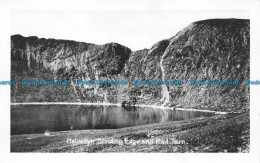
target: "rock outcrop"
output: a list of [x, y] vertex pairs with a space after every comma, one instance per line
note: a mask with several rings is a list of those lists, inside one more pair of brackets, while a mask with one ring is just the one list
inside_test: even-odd
[[[110, 43], [103, 45], [97, 45], [72, 41], [39, 38], [35, 37], [24, 37], [20, 35], [15, 35], [11, 37], [11, 77], [17, 84], [11, 87], [11, 102], [61, 101], [104, 102], [120, 103], [124, 101], [134, 101], [134, 103], [143, 104], [172, 105], [174, 106], [216, 110], [230, 111], [245, 110], [249, 109], [249, 87], [244, 82], [250, 78], [250, 27], [249, 20], [235, 19], [213, 19], [195, 22], [179, 32], [176, 36], [161, 41], [152, 46], [152, 48], [136, 51], [132, 51], [128, 48], [116, 43]], [[71, 80], [73, 85], [60, 87], [54, 86], [23, 86], [19, 84], [21, 80]], [[78, 85], [76, 80], [89, 81], [87, 80], [116, 81], [128, 81], [128, 85]], [[180, 80], [184, 81], [184, 85], [134, 85], [134, 80], [145, 81], [150, 81], [154, 80], [161, 81], [173, 81]], [[190, 80], [199, 81], [205, 81], [209, 80], [218, 81], [240, 81], [241, 85], [190, 85]]]

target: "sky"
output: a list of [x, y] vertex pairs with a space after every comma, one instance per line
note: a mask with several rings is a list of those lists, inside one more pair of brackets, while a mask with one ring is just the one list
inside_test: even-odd
[[97, 44], [103, 44], [112, 42], [116, 42], [128, 47], [133, 50], [140, 50], [146, 48], [151, 48], [153, 44], [161, 40], [169, 38], [175, 35], [181, 30], [192, 22], [206, 19], [219, 18], [249, 18], [249, 13], [245, 10], [183, 10], [173, 9], [175, 10], [154, 8], [142, 9], [109, 9], [103, 8], [99, 9], [62, 10], [50, 9], [34, 10], [30, 9], [22, 10], [12, 10], [11, 15], [11, 34], [20, 34], [24, 36], [36, 36], [40, 38], [50, 38], [72, 40]]

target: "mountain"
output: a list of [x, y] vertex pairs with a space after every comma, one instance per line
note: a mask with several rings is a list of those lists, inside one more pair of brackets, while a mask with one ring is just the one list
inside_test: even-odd
[[[246, 80], [250, 79], [250, 24], [249, 20], [237, 19], [211, 19], [195, 22], [191, 24], [172, 37], [158, 42], [149, 49], [134, 51], [122, 45], [115, 43], [109, 43], [104, 45], [100, 45], [64, 40], [48, 39], [33, 37], [24, 37], [20, 35], [15, 35], [11, 36], [11, 79], [16, 81], [16, 85], [11, 86], [11, 102], [37, 102], [46, 101], [53, 102], [57, 101], [82, 102], [99, 102], [121, 103], [124, 101], [130, 101], [139, 104], [150, 104], [224, 111], [244, 111], [249, 109], [249, 86], [245, 84]], [[72, 81], [71, 85], [58, 86], [52, 85], [45, 86], [39, 85], [21, 85], [21, 80], [35, 81], [44, 80], [67, 80]], [[111, 81], [127, 81], [128, 85], [77, 85], [78, 80], [86, 81], [90, 80]], [[159, 81], [183, 81], [184, 85], [134, 85], [134, 80], [143, 81], [150, 81], [154, 80]], [[191, 85], [189, 80], [200, 81], [239, 81], [240, 85]]]

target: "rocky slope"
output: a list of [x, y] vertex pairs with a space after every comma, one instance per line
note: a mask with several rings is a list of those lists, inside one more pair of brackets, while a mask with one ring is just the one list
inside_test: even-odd
[[169, 87], [169, 99], [174, 103], [194, 107], [202, 107], [230, 109], [243, 107], [244, 109], [248, 108], [249, 98], [249, 86], [245, 86], [245, 80], [250, 79], [250, 65], [249, 61], [250, 56], [249, 21], [232, 19], [234, 20], [209, 20], [197, 22], [192, 24], [172, 38], [170, 43], [162, 57], [162, 66], [164, 66], [164, 79], [169, 80], [179, 79], [182, 80], [193, 80], [198, 81], [202, 80], [229, 81], [240, 81], [241, 85], [235, 86], [215, 86], [211, 85], [197, 86], [191, 86], [187, 81], [182, 87]]
[[[184, 107], [190, 107], [204, 109], [232, 111], [243, 110], [248, 110], [249, 106], [249, 86], [245, 85], [245, 80], [249, 79], [250, 71], [250, 65], [249, 61], [250, 55], [250, 29], [249, 20], [233, 19], [212, 19], [193, 23], [181, 31], [175, 36], [158, 42], [149, 49], [145, 49], [137, 51], [132, 51], [128, 48], [116, 43], [110, 43], [103, 45], [97, 45], [72, 41], [39, 38], [35, 37], [24, 37], [20, 35], [11, 36], [11, 78], [16, 81], [16, 85], [11, 87], [11, 98], [12, 102], [59, 101], [104, 102], [121, 103], [123, 101], [134, 101], [140, 104], [170, 105]], [[23, 86], [18, 82], [22, 80], [71, 80], [73, 85], [65, 86]], [[97, 80], [128, 81], [127, 85], [112, 86], [106, 85], [78, 85], [76, 80]], [[191, 86], [189, 80], [201, 81], [211, 80], [234, 81], [240, 81], [240, 85], [233, 86], [221, 85], [207, 85]], [[161, 81], [170, 81], [183, 80], [185, 85], [174, 85], [170, 86], [162, 85], [134, 85], [133, 80], [148, 81], [156, 80]]]

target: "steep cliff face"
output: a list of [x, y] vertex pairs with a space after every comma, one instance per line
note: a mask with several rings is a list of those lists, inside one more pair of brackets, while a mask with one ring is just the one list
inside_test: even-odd
[[156, 85], [152, 84], [148, 85], [134, 85], [134, 80], [143, 81], [153, 81], [151, 80], [161, 81], [162, 77], [162, 71], [160, 63], [163, 54], [169, 43], [169, 40], [163, 40], [153, 45], [151, 49], [146, 49], [138, 51], [132, 53], [128, 61], [127, 61], [123, 72], [125, 77], [127, 78], [130, 83], [128, 90], [129, 93], [128, 93], [130, 97], [135, 96], [136, 96], [138, 102], [144, 104], [152, 104], [156, 103], [161, 105], [163, 102], [162, 98], [163, 94], [163, 90], [161, 85]]
[[[36, 37], [23, 37], [19, 35], [12, 36], [12, 48], [11, 52], [12, 66], [12, 79], [17, 81], [22, 80], [27, 80], [31, 81], [35, 78], [39, 80], [72, 80], [72, 84], [69, 89], [68, 86], [62, 86], [64, 91], [57, 90], [55, 94], [61, 93], [61, 95], [74, 93], [73, 98], [66, 100], [66, 96], [62, 99], [65, 101], [84, 101], [88, 100], [88, 102], [107, 101], [107, 90], [112, 89], [112, 90], [108, 92], [112, 94], [110, 102], [117, 102], [116, 93], [112, 92], [117, 90], [117, 86], [110, 86], [113, 88], [104, 87], [100, 89], [100, 85], [78, 85], [77, 80], [87, 81], [90, 80], [94, 81], [97, 80], [116, 80], [120, 78], [119, 74], [124, 67], [126, 61], [129, 57], [131, 53], [130, 49], [116, 43], [111, 43], [103, 45], [97, 45], [71, 41], [48, 39], [39, 39]], [[30, 92], [25, 91], [20, 91], [24, 86], [19, 85], [20, 82], [16, 82], [19, 84], [12, 90], [12, 94], [26, 93], [32, 94]], [[44, 101], [60, 101], [59, 95], [43, 100]], [[12, 100], [17, 101], [25, 101], [23, 100], [35, 101], [35, 98], [23, 99], [25, 98], [18, 99], [14, 97]], [[57, 88], [51, 86], [45, 87], [48, 91], [54, 92]], [[32, 86], [26, 86], [29, 90], [34, 89], [28, 87], [38, 87]], [[41, 87], [40, 92], [45, 89]], [[45, 75], [49, 77], [42, 76], [38, 75]], [[39, 100], [43, 101], [40, 98], [36, 100]]]
[[191, 86], [189, 82], [186, 82], [183, 86], [177, 87], [168, 87], [170, 101], [188, 107], [199, 107], [215, 109], [231, 110], [235, 108], [238, 109], [242, 107], [248, 108], [249, 98], [249, 86], [244, 85], [246, 80], [250, 79], [250, 46], [249, 42], [250, 38], [249, 31], [249, 21], [230, 19], [228, 20], [209, 20], [197, 22], [192, 24], [173, 37], [171, 42], [167, 48], [162, 59], [162, 65], [164, 66], [165, 80], [184, 80], [188, 81], [192, 80], [199, 81], [211, 80], [216, 81], [240, 81], [241, 85], [237, 86], [229, 86], [225, 85], [215, 86], [211, 85]]
[[[133, 98], [140, 104], [177, 105], [183, 107], [203, 108], [217, 110], [228, 110], [245, 109], [249, 108], [249, 87], [244, 84], [245, 80], [249, 79], [250, 69], [250, 65], [249, 61], [250, 55], [249, 50], [250, 26], [248, 20], [230, 19], [223, 20], [213, 19], [193, 23], [181, 31], [175, 36], [161, 41], [153, 45], [151, 49], [145, 49], [137, 51], [132, 51], [128, 48], [115, 43], [111, 43], [103, 45], [97, 45], [71, 41], [48, 39], [40, 39], [36, 37], [25, 37], [18, 35], [11, 36], [11, 52], [12, 68], [11, 70], [12, 80], [67, 80], [72, 80], [73, 85], [64, 87], [50, 86], [45, 87], [39, 86], [22, 86], [18, 84], [12, 87], [12, 102], [45, 101], [70, 101], [93, 102], [97, 101], [119, 103], [125, 100], [132, 100]], [[128, 85], [111, 86], [91, 85], [77, 85], [77, 80], [108, 80], [119, 81], [123, 80], [128, 81]], [[209, 85], [201, 85], [193, 86], [189, 84], [190, 80], [198, 81], [202, 80], [231, 81], [240, 81], [241, 85], [237, 86]], [[134, 80], [145, 81], [150, 81], [154, 80], [161, 81], [169, 81], [184, 80], [184, 85], [175, 85], [171, 86], [161, 85], [134, 85]]]
[[36, 66], [42, 65], [46, 69], [56, 72], [61, 68], [66, 69], [70, 69], [74, 67], [83, 73], [91, 69], [99, 72], [99, 74], [105, 73], [107, 75], [114, 75], [120, 73], [124, 66], [126, 60], [129, 58], [131, 51], [129, 48], [123, 46], [116, 43], [111, 43], [99, 46], [97, 45], [78, 42], [72, 41], [59, 40], [49, 39], [39, 39], [36, 37], [30, 37], [26, 38], [19, 35], [14, 35], [16, 36], [12, 36], [12, 61], [22, 61], [27, 63], [28, 69], [35, 68], [33, 65]]

